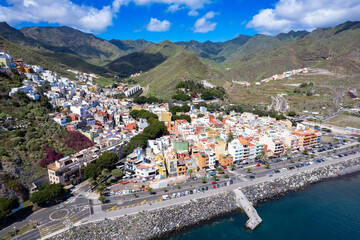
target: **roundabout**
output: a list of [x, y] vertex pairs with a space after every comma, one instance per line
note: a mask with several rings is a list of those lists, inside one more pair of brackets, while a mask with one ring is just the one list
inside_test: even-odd
[[69, 215], [69, 211], [66, 209], [60, 209], [62, 210], [58, 210], [54, 212], [49, 216], [50, 220], [54, 221], [62, 219], [68, 216]]

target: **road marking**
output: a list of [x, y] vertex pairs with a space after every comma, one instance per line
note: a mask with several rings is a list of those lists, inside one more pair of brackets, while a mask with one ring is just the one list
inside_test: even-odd
[[130, 206], [129, 204], [126, 208], [128, 209]]
[[134, 207], [136, 205], [134, 204], [130, 207]]
[[126, 207], [124, 206], [121, 208], [124, 209]]
[[117, 207], [116, 210], [119, 210], [120, 207]]
[[147, 202], [147, 200], [143, 200], [141, 203], [141, 205], [142, 205]]

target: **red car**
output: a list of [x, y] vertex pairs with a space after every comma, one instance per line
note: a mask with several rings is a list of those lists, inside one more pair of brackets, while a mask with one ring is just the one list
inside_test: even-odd
[[224, 166], [223, 169], [227, 169], [227, 166]]
[[262, 165], [260, 164], [255, 165], [258, 167], [259, 167]]
[[129, 181], [124, 181], [126, 182], [119, 182], [123, 185], [124, 185], [129, 183]]
[[217, 184], [217, 182], [211, 182], [211, 184]]

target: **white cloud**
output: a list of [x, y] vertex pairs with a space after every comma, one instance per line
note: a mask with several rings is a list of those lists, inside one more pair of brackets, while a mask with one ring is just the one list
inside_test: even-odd
[[247, 27], [253, 28], [263, 33], [273, 35], [282, 32], [287, 32], [291, 30], [312, 30], [318, 27], [326, 27], [342, 23], [348, 20], [360, 20], [360, 0], [280, 0], [273, 9], [266, 9], [262, 10], [256, 15], [253, 18], [247, 25]]
[[173, 13], [180, 10], [184, 8], [185, 7], [179, 7], [179, 5], [173, 4], [174, 5], [170, 5], [167, 10], [167, 12], [169, 12]]
[[66, 25], [87, 32], [93, 32], [97, 33], [105, 31], [107, 27], [113, 24], [112, 20], [116, 15], [122, 5], [127, 4], [130, 0], [114, 0], [111, 6], [104, 6], [101, 10], [90, 6], [78, 5], [68, 0], [8, 0], [9, 6], [0, 6], [0, 21], [5, 21], [11, 24], [16, 24], [22, 22], [31, 22], [33, 23], [46, 22], [54, 24]]
[[151, 19], [148, 25], [147, 24], [147, 29], [148, 31], [157, 32], [162, 32], [169, 31], [170, 29], [171, 23], [169, 21], [165, 20], [161, 21], [155, 18], [151, 18]]
[[197, 16], [200, 14], [195, 10], [190, 10], [188, 13], [189, 16]]
[[218, 23], [209, 21], [209, 19], [212, 19], [217, 13], [210, 11], [202, 17], [198, 19], [195, 23], [194, 28], [194, 32], [197, 33], [207, 33], [207, 32], [215, 30], [217, 24]]
[[173, 5], [181, 6], [185, 6], [190, 9], [194, 10], [203, 8], [205, 4], [207, 4], [211, 3], [211, 0], [132, 0], [138, 5], [145, 5], [155, 3], [159, 3]]

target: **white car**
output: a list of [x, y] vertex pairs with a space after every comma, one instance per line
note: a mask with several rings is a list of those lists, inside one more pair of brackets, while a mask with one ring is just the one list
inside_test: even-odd
[[171, 199], [169, 195], [162, 195], [162, 200], [167, 200]]

